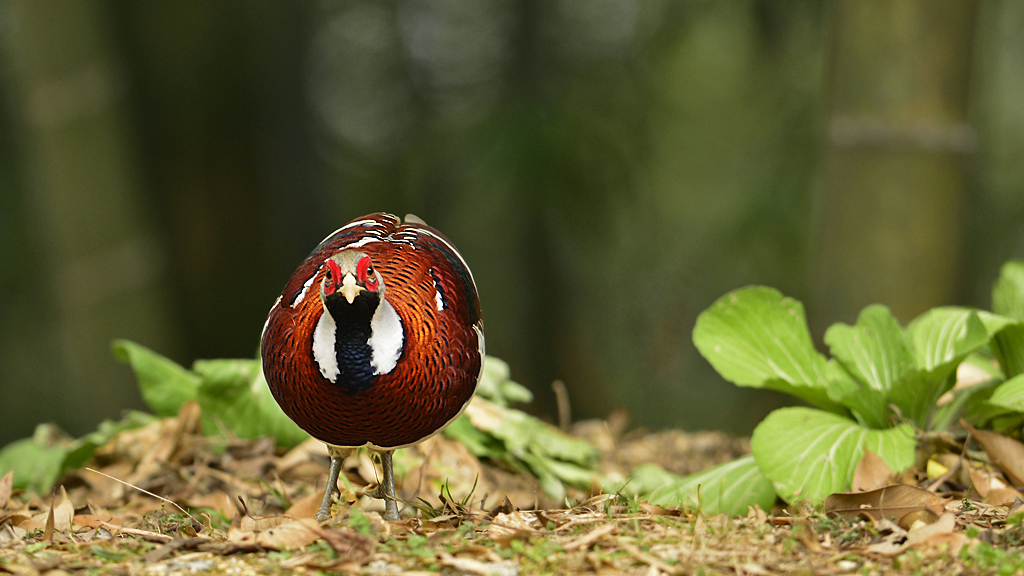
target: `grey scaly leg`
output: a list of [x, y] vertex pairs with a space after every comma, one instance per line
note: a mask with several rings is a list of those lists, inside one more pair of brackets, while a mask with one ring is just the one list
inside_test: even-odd
[[327, 444], [328, 452], [331, 460], [329, 472], [329, 476], [322, 502], [315, 516], [316, 520], [322, 522], [331, 519], [331, 509], [332, 501], [334, 496], [340, 494], [337, 484], [344, 460], [356, 449], [336, 446]]
[[394, 486], [394, 479], [392, 458], [393, 450], [380, 452], [383, 474], [381, 485], [381, 496], [385, 502], [385, 513], [383, 517], [385, 521], [398, 521], [400, 518], [398, 511]]
[[322, 502], [315, 516], [316, 520], [322, 522], [331, 519], [331, 508], [333, 497], [340, 493], [337, 484], [344, 457], [332, 456], [331, 459], [329, 475]]

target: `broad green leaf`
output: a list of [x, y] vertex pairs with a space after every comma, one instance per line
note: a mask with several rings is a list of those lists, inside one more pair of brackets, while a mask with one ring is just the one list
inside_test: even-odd
[[814, 349], [806, 323], [803, 307], [800, 302], [784, 296], [773, 288], [753, 286], [733, 291], [720, 298], [699, 316], [693, 332], [693, 341], [700, 352], [724, 378], [740, 386], [769, 388], [788, 393], [824, 409], [842, 413], [846, 410], [836, 402], [835, 390], [830, 395], [830, 383], [826, 374], [826, 359]]
[[777, 409], [755, 428], [751, 441], [751, 450], [760, 469], [771, 482], [779, 496], [789, 503], [805, 500], [818, 505], [829, 494], [848, 490], [853, 473], [865, 450], [870, 450], [880, 456], [892, 470], [899, 472], [913, 465], [916, 443], [912, 427], [906, 424], [884, 430], [866, 428], [847, 418], [819, 410], [801, 407]]
[[989, 338], [1001, 331], [1010, 326], [1023, 324], [1021, 320], [1017, 320], [1007, 316], [996, 314], [982, 310], [975, 310], [975, 311], [985, 328]]
[[998, 361], [1004, 376], [1009, 379], [1024, 373], [1024, 324], [1016, 324], [1007, 327], [995, 335], [990, 343], [992, 351]]
[[1018, 417], [1024, 414], [1004, 405], [991, 404], [990, 399], [997, 387], [983, 387], [968, 397], [963, 410], [963, 419], [975, 426], [985, 426], [990, 429], [997, 430], [1005, 429], [1002, 425], [997, 425], [996, 420], [1015, 420], [1014, 416]]
[[964, 308], [952, 307], [941, 307], [930, 310], [911, 322], [906, 331], [906, 338], [914, 353], [915, 363], [919, 370], [929, 373], [936, 373], [949, 371], [965, 357], [987, 343], [989, 332], [976, 311]]
[[33, 437], [21, 439], [8, 444], [0, 451], [0, 477], [13, 470], [13, 486], [40, 494], [48, 492], [59, 479], [64, 469], [64, 462], [70, 449], [70, 439], [53, 424], [39, 424], [36, 429]]
[[538, 480], [545, 494], [557, 500], [564, 500], [566, 495], [565, 484], [558, 477], [555, 472], [551, 467], [549, 461], [545, 459], [529, 453], [524, 453], [519, 456], [520, 460], [524, 463]]
[[750, 506], [758, 505], [763, 510], [769, 510], [777, 498], [771, 483], [761, 472], [752, 456], [748, 455], [706, 470], [683, 477], [673, 474], [654, 464], [645, 464], [635, 469], [630, 482], [626, 488], [641, 493], [649, 503], [669, 507], [677, 507], [712, 515], [723, 513], [733, 516], [745, 514]]
[[112, 345], [115, 357], [131, 366], [138, 380], [142, 397], [150, 408], [159, 416], [174, 416], [185, 402], [196, 397], [200, 379], [181, 366], [143, 346], [127, 340], [115, 340]]
[[475, 427], [466, 415], [462, 414], [443, 430], [443, 434], [462, 443], [475, 456], [479, 458], [487, 458], [499, 460], [506, 454], [504, 447], [496, 438]]
[[[495, 440], [500, 446], [501, 458], [514, 466], [525, 466], [540, 480], [545, 492], [552, 496], [560, 498], [564, 495], [564, 484], [586, 489], [598, 478], [594, 469], [597, 459], [597, 450], [586, 441], [567, 435], [551, 425], [525, 413], [498, 405], [477, 396], [468, 406], [465, 415], [473, 428]], [[489, 449], [489, 443], [478, 437], [474, 440], [478, 448]], [[456, 421], [453, 434], [462, 435], [466, 432]]]
[[987, 343], [989, 335], [986, 325], [975, 311], [965, 308], [946, 307], [932, 309], [911, 322], [905, 332], [905, 338], [914, 353], [916, 369], [907, 373], [903, 383], [893, 389], [890, 395], [890, 402], [896, 405], [904, 416], [911, 419], [921, 428], [927, 428], [929, 418], [939, 397], [955, 385], [955, 367], [967, 356]]
[[545, 457], [530, 452], [521, 454], [520, 458], [539, 481], [544, 491], [548, 496], [563, 501], [566, 495], [565, 486], [571, 486], [581, 489], [590, 489], [598, 479], [598, 474], [594, 469], [580, 466], [573, 463]]
[[502, 406], [507, 406], [518, 403], [530, 403], [533, 399], [533, 394], [526, 388], [510, 379], [511, 372], [507, 363], [495, 357], [485, 356], [483, 363], [481, 378], [475, 393], [486, 399]]
[[858, 380], [873, 390], [888, 393], [907, 371], [914, 367], [914, 356], [904, 343], [902, 328], [886, 306], [872, 305], [864, 309], [858, 317], [856, 325], [852, 326], [840, 323], [832, 326], [827, 330], [824, 338], [835, 358]]
[[1007, 261], [1002, 267], [1000, 275], [993, 287], [992, 300], [992, 310], [996, 313], [1019, 321], [1024, 319], [1024, 261], [1016, 260]]
[[1013, 411], [1024, 413], [1024, 375], [1019, 375], [1008, 380], [999, 385], [992, 393], [991, 397], [987, 400], [990, 404], [1004, 408]]
[[121, 431], [140, 427], [152, 422], [156, 417], [143, 412], [129, 411], [121, 421], [104, 420], [97, 430], [74, 441], [54, 424], [40, 424], [32, 437], [12, 442], [0, 450], [0, 478], [10, 470], [14, 470], [14, 486], [43, 494], [49, 491], [65, 471], [77, 469], [84, 465], [97, 449], [107, 443], [113, 436]]
[[1004, 380], [1001, 371], [993, 364], [992, 359], [977, 353], [972, 353], [962, 361], [957, 368], [958, 382], [961, 376], [961, 369], [970, 368], [971, 375], [967, 376], [976, 382], [975, 384], [950, 391], [952, 399], [937, 406], [932, 416], [931, 429], [936, 430], [945, 430], [962, 417], [970, 419], [967, 413], [973, 411], [971, 405], [977, 397], [984, 396], [985, 401], [995, 388]]
[[586, 441], [567, 435], [557, 428], [521, 411], [503, 407], [480, 398], [474, 398], [465, 412], [474, 427], [491, 435], [503, 443], [506, 451], [519, 458], [524, 454], [531, 453], [547, 458], [566, 461], [590, 467], [596, 462], [597, 454], [596, 449]]
[[873, 428], [886, 428], [890, 425], [887, 416], [887, 392], [874, 389], [862, 383], [858, 383], [850, 373], [835, 358], [828, 360], [827, 371], [833, 389], [837, 392], [836, 396], [839, 401], [849, 408], [855, 419], [863, 425]]
[[1004, 378], [1010, 378], [1024, 372], [1024, 320], [1014, 317], [986, 312], [978, 310], [977, 314], [985, 327], [990, 341], [990, 347], [1000, 365]]
[[258, 360], [201, 360], [194, 363], [193, 370], [201, 379], [197, 397], [202, 411], [204, 429], [207, 434], [215, 434], [221, 425], [225, 426], [238, 436], [244, 438], [273, 436], [279, 446], [292, 447], [310, 437], [285, 415], [270, 392]]

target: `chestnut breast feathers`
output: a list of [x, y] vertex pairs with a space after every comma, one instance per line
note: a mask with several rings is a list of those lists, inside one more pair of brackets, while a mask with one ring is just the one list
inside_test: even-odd
[[[401, 224], [394, 215], [376, 214], [354, 220], [328, 237], [297, 267], [271, 311], [264, 330], [261, 348], [266, 379], [281, 408], [301, 427], [320, 440], [338, 446], [374, 446], [388, 449], [412, 444], [436, 432], [457, 416], [472, 396], [481, 371], [484, 345], [482, 320], [474, 281], [467, 265], [451, 243], [438, 232], [422, 224]], [[369, 308], [361, 315], [347, 313], [357, 308], [323, 299], [321, 288], [331, 268], [324, 263], [330, 259], [345, 263], [345, 252], [352, 252], [380, 276], [380, 289], [370, 281], [364, 298], [349, 303]]]

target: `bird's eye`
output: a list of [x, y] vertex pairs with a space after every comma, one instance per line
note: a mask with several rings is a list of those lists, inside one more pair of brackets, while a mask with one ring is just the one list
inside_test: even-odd
[[374, 268], [370, 265], [366, 267], [365, 273], [367, 278], [369, 279], [373, 277], [374, 273]]

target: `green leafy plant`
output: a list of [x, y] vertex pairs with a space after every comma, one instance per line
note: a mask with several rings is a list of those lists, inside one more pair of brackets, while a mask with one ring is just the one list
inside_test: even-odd
[[119, 421], [104, 420], [96, 430], [78, 439], [71, 438], [56, 425], [47, 423], [38, 425], [32, 437], [15, 441], [0, 449], [0, 478], [9, 471], [14, 471], [13, 487], [44, 493], [50, 490], [64, 472], [82, 467], [98, 447], [102, 446], [120, 431], [141, 427], [155, 420], [153, 416], [142, 412], [130, 411]]
[[515, 403], [532, 401], [532, 395], [529, 390], [510, 379], [510, 369], [506, 363], [496, 358], [486, 357], [482, 377], [477, 390], [477, 396], [466, 412], [445, 429], [444, 434], [463, 443], [475, 456], [503, 462], [513, 469], [530, 473], [536, 477], [547, 494], [558, 499], [564, 499], [566, 485], [586, 490], [601, 480], [596, 470], [598, 451], [586, 441], [571, 436], [543, 421], [510, 406]]
[[273, 397], [263, 376], [260, 361], [256, 359], [197, 360], [190, 371], [163, 356], [141, 345], [125, 340], [116, 340], [112, 345], [115, 356], [130, 365], [138, 379], [143, 399], [156, 414], [166, 416], [174, 415], [186, 401], [195, 400], [200, 404], [205, 434], [211, 435], [225, 429], [242, 438], [272, 436], [279, 446], [292, 447], [309, 437], [283, 413]]
[[[195, 399], [200, 403], [205, 433], [214, 435], [225, 428], [240, 437], [273, 436], [280, 446], [291, 447], [308, 438], [281, 410], [269, 390], [258, 359], [199, 360], [188, 370], [143, 346], [120, 339], [113, 344], [114, 354], [131, 365], [137, 376], [144, 399], [157, 414], [174, 415], [185, 401]], [[508, 364], [494, 357], [486, 357], [474, 407], [454, 421], [445, 431], [446, 435], [463, 442], [475, 456], [503, 461], [514, 468], [535, 474], [549, 495], [562, 498], [566, 484], [585, 488], [595, 481], [596, 450], [584, 441], [570, 437], [543, 421], [511, 408], [511, 404], [532, 401], [532, 393], [511, 379]]]
[[[272, 436], [278, 445], [286, 449], [310, 438], [282, 412], [269, 390], [258, 359], [198, 360], [188, 369], [141, 345], [125, 340], [115, 340], [112, 345], [114, 356], [131, 367], [138, 380], [142, 398], [157, 416], [175, 416], [183, 404], [191, 400], [198, 402], [201, 410], [204, 433], [215, 436], [226, 432], [241, 438]], [[557, 498], [564, 498], [566, 485], [588, 488], [599, 478], [596, 471], [597, 451], [587, 442], [568, 436], [553, 426], [513, 408], [512, 404], [533, 400], [529, 390], [510, 379], [509, 365], [496, 358], [486, 356], [474, 406], [449, 426], [444, 434], [464, 443], [475, 456], [504, 462], [511, 468], [536, 475], [547, 494]], [[95, 451], [119, 431], [142, 426], [155, 420], [153, 416], [139, 412], [130, 412], [119, 422], [104, 422], [98, 430], [77, 440], [69, 437], [52, 424], [40, 425], [33, 437], [14, 442], [0, 450], [0, 474], [15, 469], [14, 485], [41, 493], [50, 489], [65, 471], [81, 467]]]
[[[767, 287], [747, 287], [725, 294], [699, 316], [692, 336], [697, 349], [725, 379], [739, 386], [772, 389], [790, 394], [812, 406], [783, 408], [772, 412], [755, 428], [751, 441], [752, 455], [684, 479], [646, 470], [645, 482], [662, 481], [650, 495], [659, 503], [696, 507], [701, 486], [701, 507], [736, 514], [755, 504], [765, 507], [777, 495], [789, 503], [805, 500], [817, 504], [832, 493], [848, 489], [855, 468], [866, 449], [878, 454], [894, 472], [913, 465], [917, 432], [946, 428], [961, 411], [974, 421], [1024, 415], [1024, 261], [1005, 264], [993, 292], [993, 313], [961, 307], [940, 307], [926, 312], [903, 328], [885, 305], [871, 305], [862, 311], [854, 325], [834, 324], [823, 337], [832, 357], [819, 353], [813, 346], [801, 303]], [[983, 383], [954, 393], [951, 401], [938, 402], [956, 384], [958, 367], [966, 361], [986, 376]]]

